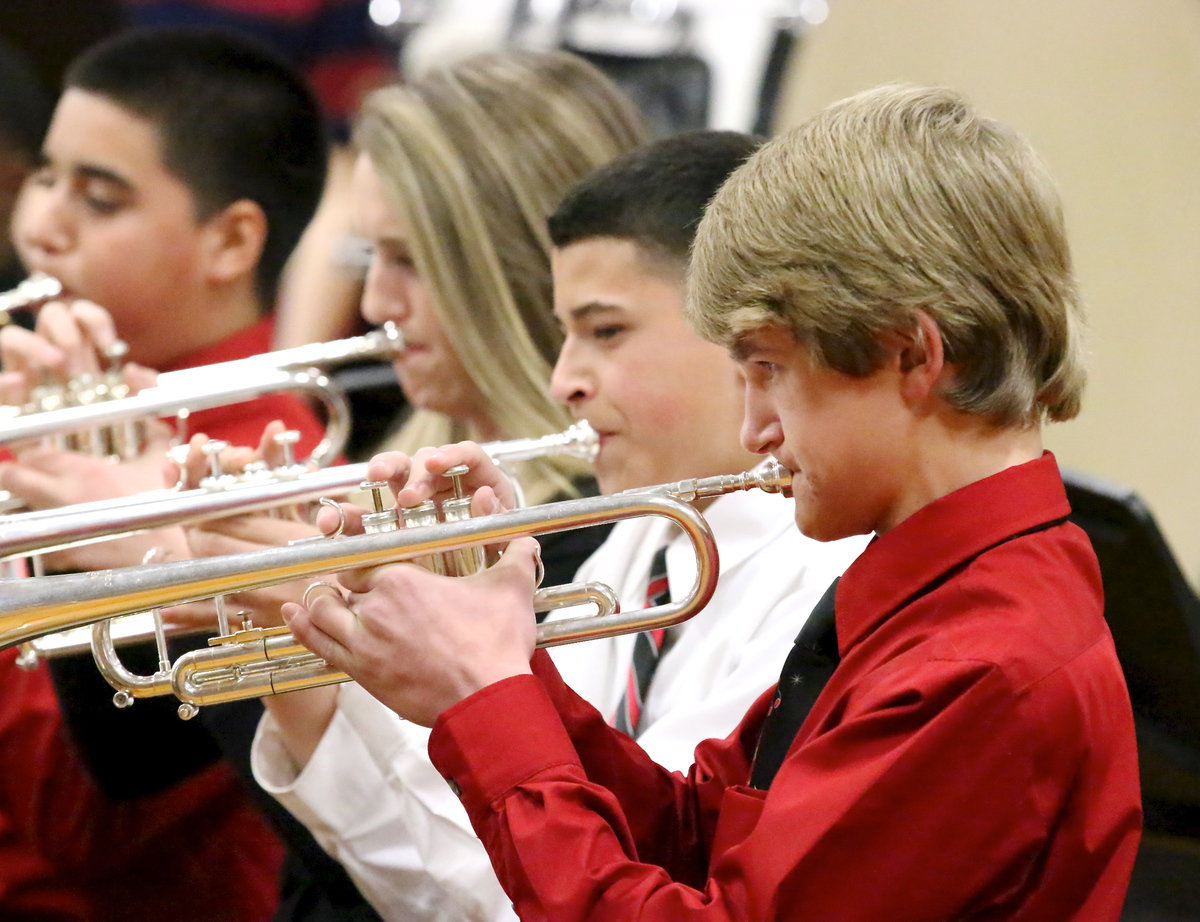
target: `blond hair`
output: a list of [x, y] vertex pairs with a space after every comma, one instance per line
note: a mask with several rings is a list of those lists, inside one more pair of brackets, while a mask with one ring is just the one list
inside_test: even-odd
[[[564, 52], [511, 51], [480, 54], [429, 72], [413, 85], [380, 88], [366, 99], [358, 121], [355, 140], [373, 162], [393, 206], [411, 227], [410, 250], [417, 270], [432, 291], [434, 308], [464, 368], [487, 403], [484, 412], [502, 438], [537, 436], [564, 429], [570, 416], [548, 397], [548, 382], [562, 339], [553, 311], [546, 219], [569, 188], [588, 172], [647, 140], [649, 130], [633, 105], [612, 82], [584, 60]], [[432, 411], [416, 410], [392, 442], [404, 451], [475, 436], [462, 422]], [[521, 475], [528, 499], [535, 502], [568, 490], [578, 467], [569, 461], [547, 460], [533, 463]]]
[[1078, 414], [1085, 377], [1082, 340], [1083, 314], [1076, 290], [1059, 198], [1045, 167], [1027, 143], [1009, 127], [978, 115], [959, 95], [942, 88], [886, 86], [837, 102], [804, 124], [762, 147], [715, 196], [697, 233], [689, 277], [689, 318], [705, 337], [732, 346], [743, 333], [768, 323], [787, 327], [820, 363], [849, 375], [864, 376], [879, 368], [885, 332], [915, 329], [917, 310], [935, 320], [956, 373], [941, 395], [951, 406], [1004, 426], [1068, 419]]

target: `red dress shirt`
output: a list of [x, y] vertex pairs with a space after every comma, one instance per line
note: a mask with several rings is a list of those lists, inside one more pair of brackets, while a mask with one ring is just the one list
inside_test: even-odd
[[[30, 918], [98, 922], [169, 918], [176, 922], [267, 922], [278, 902], [278, 877], [283, 847], [247, 796], [242, 782], [225, 764], [218, 764], [159, 794], [114, 804], [96, 786], [66, 736], [51, 680], [45, 667], [27, 673], [15, 666], [16, 650], [0, 652], [0, 918]], [[278, 417], [301, 432], [300, 457], [312, 449], [324, 430], [303, 400], [283, 393], [242, 404], [193, 413], [189, 428], [235, 444], [256, 445], [265, 425]], [[194, 367], [258, 354], [269, 349], [273, 322], [266, 318], [216, 346], [193, 354], [175, 367]], [[147, 739], [144, 751], [128, 753], [130, 759], [171, 758]]]
[[1020, 920], [1024, 922], [1105, 922], [1118, 919], [1140, 834], [1140, 806], [1133, 725], [1128, 697], [1102, 610], [1099, 571], [1086, 536], [1064, 520], [1069, 510], [1054, 460], [1049, 454], [938, 499], [872, 543], [840, 580], [836, 615], [841, 663], [807, 717], [768, 791], [747, 787], [753, 751], [771, 693], [764, 694], [728, 739], [701, 743], [688, 778], [661, 770], [563, 684], [544, 655], [535, 656], [535, 676], [514, 677], [481, 690], [441, 715], [429, 743], [432, 760], [457, 789], [521, 918], [557, 920], [839, 920]]

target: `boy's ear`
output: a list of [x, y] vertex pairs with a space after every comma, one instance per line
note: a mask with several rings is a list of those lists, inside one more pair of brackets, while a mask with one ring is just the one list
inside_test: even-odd
[[261, 257], [267, 231], [267, 219], [261, 206], [249, 199], [238, 199], [206, 221], [206, 241], [207, 275], [214, 283], [229, 283], [244, 277], [253, 277]]
[[909, 331], [898, 335], [898, 364], [905, 396], [911, 401], [922, 402], [937, 391], [938, 383], [946, 369], [943, 340], [938, 326], [928, 314], [918, 310], [915, 315], [916, 323]]

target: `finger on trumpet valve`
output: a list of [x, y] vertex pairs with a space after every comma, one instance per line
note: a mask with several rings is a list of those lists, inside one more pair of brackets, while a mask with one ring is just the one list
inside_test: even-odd
[[365, 481], [360, 484], [361, 491], [369, 493], [373, 507], [371, 511], [363, 514], [362, 519], [363, 531], [368, 534], [375, 534], [395, 530], [398, 526], [398, 515], [395, 508], [386, 508], [383, 497], [383, 490], [388, 487], [387, 481]]

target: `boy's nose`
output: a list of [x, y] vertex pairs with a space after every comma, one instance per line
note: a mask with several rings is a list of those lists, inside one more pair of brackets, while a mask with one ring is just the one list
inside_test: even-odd
[[71, 223], [53, 189], [31, 189], [27, 187], [20, 195], [14, 209], [11, 225], [11, 236], [23, 259], [28, 255], [57, 254], [69, 249], [75, 236]]
[[587, 374], [583, 364], [577, 360], [573, 348], [565, 342], [551, 375], [550, 384], [550, 394], [555, 401], [566, 406], [574, 406], [591, 398], [595, 392], [595, 385], [591, 375]]
[[782, 430], [777, 417], [755, 401], [747, 388], [744, 406], [744, 416], [740, 434], [741, 444], [746, 450], [760, 454], [769, 454], [774, 452], [782, 442]]

